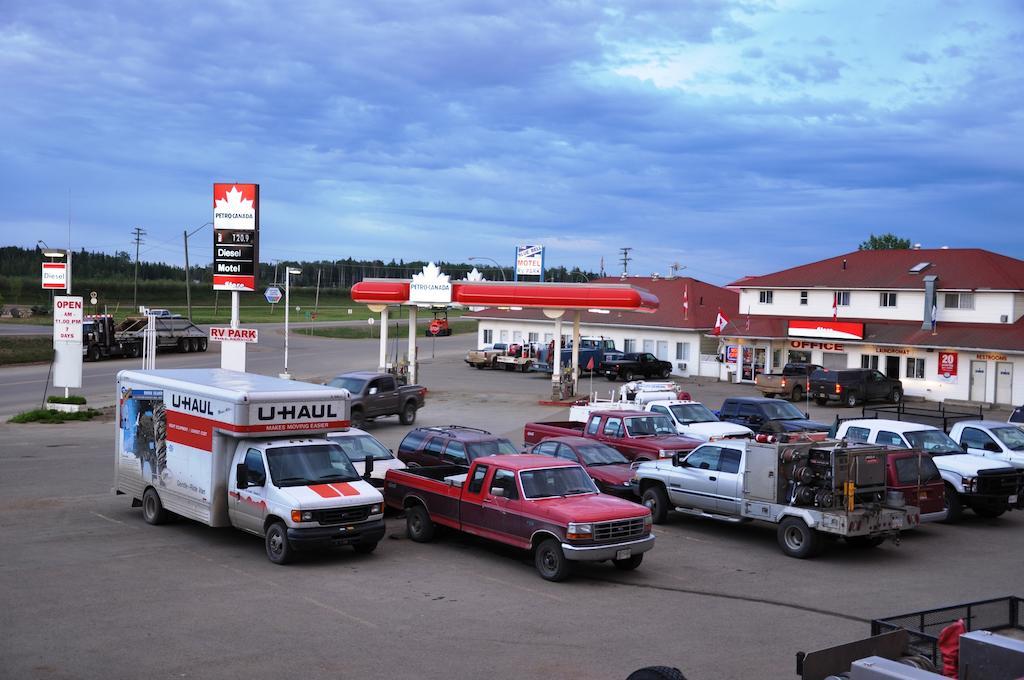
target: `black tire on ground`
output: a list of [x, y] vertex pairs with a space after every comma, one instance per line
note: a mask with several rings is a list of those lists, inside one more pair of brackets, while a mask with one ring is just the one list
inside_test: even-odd
[[142, 501], [143, 517], [146, 522], [152, 525], [159, 525], [165, 523], [168, 518], [168, 513], [164, 508], [156, 490], [151, 487], [144, 492]]
[[819, 398], [815, 398], [815, 403], [819, 406], [823, 406], [827, 404], [827, 399], [818, 397]]
[[265, 547], [267, 556], [270, 561], [275, 564], [282, 565], [289, 563], [293, 557], [293, 551], [288, 541], [286, 525], [279, 521], [273, 523], [267, 528], [265, 538]]
[[973, 507], [972, 509], [977, 516], [991, 519], [998, 518], [1006, 512], [1006, 508], [989, 506], [984, 506], [980, 507]]
[[783, 552], [788, 556], [800, 559], [812, 557], [821, 550], [821, 537], [819, 533], [811, 528], [801, 519], [797, 517], [785, 517], [779, 525], [777, 533], [778, 542]]
[[529, 362], [525, 362], [521, 365], [520, 369], [522, 373], [524, 373], [528, 372], [530, 367], [530, 363]]
[[363, 410], [360, 406], [355, 408], [351, 409], [350, 416], [350, 420], [351, 426], [361, 430], [365, 423], [365, 418]]
[[98, 346], [94, 345], [90, 347], [88, 357], [90, 361], [99, 361], [101, 354]]
[[657, 524], [661, 524], [666, 521], [670, 503], [665, 488], [657, 484], [646, 488], [642, 495], [642, 504], [651, 510], [653, 523]]
[[791, 399], [796, 402], [803, 400], [804, 392], [803, 387], [799, 385], [795, 385], [793, 389], [791, 395]]
[[188, 353], [190, 345], [187, 338], [181, 338], [178, 342], [178, 351], [182, 353]]
[[652, 666], [639, 669], [630, 674], [626, 680], [687, 680], [680, 670], [672, 667], [660, 666]]
[[643, 555], [642, 553], [620, 560], [612, 560], [614, 566], [618, 569], [625, 571], [633, 570], [640, 566], [643, 560]]
[[127, 355], [132, 358], [138, 358], [141, 354], [141, 345], [138, 343], [132, 343], [127, 350]]
[[903, 397], [903, 393], [901, 389], [895, 387], [890, 394], [890, 399], [889, 399], [891, 403], [897, 404], [901, 402]]
[[475, 367], [475, 368], [481, 370], [485, 369], [486, 365], [487, 364], [479, 363], [477, 364], [471, 365]]
[[353, 546], [356, 553], [361, 554], [369, 554], [373, 552], [377, 547], [378, 543], [376, 541], [372, 543], [358, 543]]
[[410, 425], [415, 422], [417, 409], [415, 401], [409, 401], [404, 406], [399, 415], [400, 422], [404, 425]]
[[208, 340], [205, 338], [201, 338], [199, 341], [199, 345], [198, 352], [206, 352], [208, 349]]
[[851, 392], [846, 395], [845, 402], [846, 406], [850, 407], [854, 407], [858, 405], [858, 399], [856, 394]]
[[633, 381], [635, 376], [631, 370], [628, 370], [623, 373], [623, 378], [625, 382], [629, 382]]
[[666, 379], [671, 375], [671, 369], [667, 368], [663, 369], [660, 375], [661, 378]]
[[856, 536], [849, 536], [845, 538], [845, 542], [851, 546], [857, 548], [872, 548], [880, 546], [885, 541], [884, 537]]
[[544, 540], [536, 547], [534, 557], [535, 566], [539, 574], [546, 580], [557, 582], [565, 580], [571, 574], [572, 564], [565, 556], [558, 541], [552, 538]]
[[421, 505], [415, 505], [407, 509], [406, 513], [407, 525], [407, 534], [411, 540], [422, 543], [429, 542], [434, 536], [436, 528], [425, 507]]
[[947, 511], [946, 523], [957, 523], [962, 517], [963, 509], [958, 493], [954, 487], [948, 483], [945, 484], [945, 500]]

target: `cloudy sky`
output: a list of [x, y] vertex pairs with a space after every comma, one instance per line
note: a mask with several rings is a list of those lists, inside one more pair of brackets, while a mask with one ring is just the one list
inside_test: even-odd
[[[181, 231], [211, 220], [213, 181], [255, 181], [261, 184], [262, 260], [358, 257], [455, 260], [484, 255], [510, 264], [515, 243], [546, 243], [551, 263], [614, 270], [618, 247], [633, 246], [633, 272], [665, 271], [676, 261], [698, 278], [720, 283], [851, 250], [871, 232], [893, 231], [928, 246], [979, 246], [1024, 258], [1024, 5], [1016, 0], [955, 1], [637, 0], [622, 2], [489, 1], [140, 3], [3, 1], [0, 16], [0, 228], [3, 244], [66, 243], [69, 197], [73, 247], [128, 251], [133, 226], [147, 229], [144, 258], [181, 263]], [[209, 261], [212, 237], [208, 228], [192, 243], [193, 261]]]

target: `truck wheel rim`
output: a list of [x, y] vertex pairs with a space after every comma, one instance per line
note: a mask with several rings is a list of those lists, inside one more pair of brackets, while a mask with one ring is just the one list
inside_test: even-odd
[[553, 550], [547, 549], [542, 551], [541, 562], [544, 569], [548, 572], [552, 572], [556, 570], [557, 566], [557, 561]]
[[422, 523], [418, 514], [410, 517], [410, 528], [414, 534], [419, 534], [422, 528]]
[[274, 555], [278, 555], [282, 552], [283, 544], [282, 538], [279, 532], [275, 530], [271, 534], [269, 543], [271, 551]]
[[800, 549], [803, 544], [803, 536], [801, 531], [795, 527], [788, 527], [785, 533], [785, 539], [788, 546], [792, 549]]
[[146, 515], [149, 519], [155, 516], [155, 504], [154, 500], [151, 495], [146, 497], [145, 502], [145, 507]]
[[657, 508], [657, 502], [655, 498], [649, 497], [644, 499], [643, 505], [652, 511], [652, 516], [656, 512]]

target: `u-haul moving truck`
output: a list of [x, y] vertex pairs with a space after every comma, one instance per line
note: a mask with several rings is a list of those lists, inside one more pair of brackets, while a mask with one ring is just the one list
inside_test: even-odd
[[115, 493], [130, 495], [149, 524], [162, 524], [169, 511], [214, 527], [231, 526], [264, 537], [268, 559], [282, 565], [298, 550], [335, 545], [353, 545], [357, 552], [371, 552], [384, 535], [382, 496], [371, 484], [361, 479], [341, 447], [327, 439], [324, 434], [349, 427], [349, 395], [346, 390], [221, 369], [121, 371], [117, 379], [118, 397]]

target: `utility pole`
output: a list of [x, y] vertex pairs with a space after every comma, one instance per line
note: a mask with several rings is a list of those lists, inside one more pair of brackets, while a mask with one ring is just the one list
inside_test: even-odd
[[187, 318], [191, 323], [192, 317], [191, 312], [190, 277], [190, 273], [188, 249], [188, 232], [187, 229], [183, 231], [184, 239], [185, 274], [187, 306]]
[[314, 314], [318, 313], [318, 305], [320, 288], [321, 274], [321, 270], [319, 267], [317, 270], [317, 279], [315, 300], [314, 307]]
[[620, 258], [623, 268], [623, 275], [628, 275], [628, 265], [631, 258], [629, 254], [633, 247], [623, 247], [619, 249], [621, 254]]
[[137, 311], [137, 285], [139, 261], [139, 251], [142, 241], [142, 237], [146, 234], [145, 230], [139, 227], [135, 227], [133, 230], [134, 240], [136, 247], [136, 254], [134, 280], [133, 295], [133, 306]]

